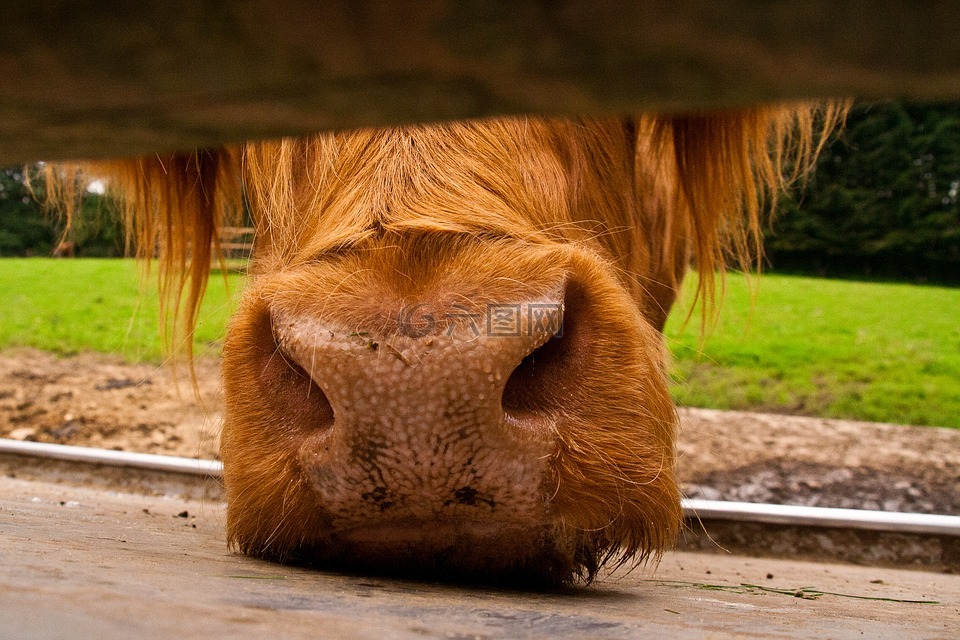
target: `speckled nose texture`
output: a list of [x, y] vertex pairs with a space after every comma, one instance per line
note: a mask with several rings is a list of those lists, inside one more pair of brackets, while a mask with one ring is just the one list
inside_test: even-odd
[[[336, 326], [316, 318], [273, 314], [272, 323], [281, 351], [312, 378], [315, 392], [324, 394], [332, 409], [333, 423], [319, 426], [300, 448], [299, 461], [323, 503], [329, 507], [334, 531], [357, 530], [362, 537], [374, 523], [397, 525], [446, 522], [543, 522], [552, 481], [548, 472], [555, 437], [549, 413], [504, 410], [504, 388], [519, 365], [531, 366], [532, 354], [556, 337], [562, 325], [562, 303], [554, 298], [488, 306], [465, 314], [410, 314], [413, 321], [397, 323], [397, 330], [373, 332], [356, 327]], [[369, 535], [399, 535], [379, 528]]]

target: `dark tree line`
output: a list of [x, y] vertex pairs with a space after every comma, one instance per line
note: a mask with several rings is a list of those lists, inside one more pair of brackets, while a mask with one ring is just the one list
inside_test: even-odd
[[[50, 256], [63, 237], [63, 220], [55, 214], [43, 211], [36, 197], [27, 186], [22, 167], [0, 169], [0, 257], [21, 256]], [[105, 257], [122, 256], [124, 247], [121, 224], [110, 216], [104, 206], [103, 197], [95, 193], [87, 193], [78, 211], [68, 240], [72, 241], [78, 255]]]
[[[822, 153], [804, 191], [791, 200], [784, 201], [772, 230], [767, 233], [766, 250], [773, 270], [836, 276], [870, 276], [960, 282], [960, 104], [916, 105], [891, 102], [855, 107], [839, 137]], [[0, 170], [0, 256], [23, 255], [49, 255], [58, 242], [63, 224], [54, 216], [45, 215], [24, 184], [21, 168]], [[121, 255], [123, 246], [120, 225], [104, 218], [101, 195], [90, 193], [72, 235], [78, 255]]]
[[0, 171], [0, 256], [15, 256], [36, 254], [47, 255], [52, 251], [56, 243], [58, 234], [50, 220], [42, 214], [41, 210], [25, 185], [22, 169], [9, 168]]
[[805, 190], [793, 201], [785, 202], [764, 244], [773, 269], [842, 276], [871, 276], [960, 282], [960, 104], [915, 105], [892, 102], [855, 107], [839, 137], [822, 153]]

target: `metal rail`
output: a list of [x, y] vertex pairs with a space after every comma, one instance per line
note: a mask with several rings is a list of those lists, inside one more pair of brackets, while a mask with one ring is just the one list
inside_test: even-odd
[[20, 441], [0, 438], [0, 454], [12, 454], [51, 460], [57, 460], [122, 467], [215, 477], [220, 477], [222, 473], [222, 465], [219, 461], [152, 454], [148, 454], [55, 444]]
[[[683, 501], [684, 516], [688, 518], [703, 520], [724, 520], [737, 522], [838, 528], [932, 535], [960, 536], [960, 516], [889, 512], [801, 506], [688, 499]], [[44, 459], [48, 459], [214, 477], [222, 477], [222, 465], [219, 461], [98, 449], [83, 447], [19, 441], [0, 438], [0, 454], [11, 454]]]
[[960, 536], [960, 516], [910, 513], [758, 503], [730, 502], [694, 499], [683, 500], [684, 513], [687, 518], [706, 520], [718, 520], [799, 526], [810, 526], [931, 535]]

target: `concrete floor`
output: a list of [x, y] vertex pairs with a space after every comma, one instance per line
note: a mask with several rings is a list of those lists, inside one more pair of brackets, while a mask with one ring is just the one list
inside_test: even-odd
[[[209, 638], [213, 637], [362, 638], [385, 640], [396, 638], [629, 638], [652, 637], [703, 638], [752, 637], [799, 638], [960, 638], [960, 575], [690, 553], [668, 553], [656, 571], [642, 570], [608, 576], [589, 588], [556, 593], [507, 592], [324, 573], [252, 560], [227, 551], [223, 539], [223, 509], [216, 503], [115, 492], [13, 478], [0, 478], [0, 638]], [[808, 599], [742, 585], [795, 590], [804, 587], [840, 594]], [[852, 595], [903, 600], [937, 600], [938, 605], [848, 598]]]

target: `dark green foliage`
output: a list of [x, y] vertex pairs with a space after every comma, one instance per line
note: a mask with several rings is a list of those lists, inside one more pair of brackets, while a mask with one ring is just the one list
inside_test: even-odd
[[[0, 256], [50, 256], [62, 238], [64, 224], [62, 219], [55, 214], [45, 212], [24, 182], [23, 167], [0, 169]], [[76, 214], [73, 226], [66, 238], [74, 244], [76, 256], [112, 257], [122, 255], [124, 248], [122, 224], [108, 213], [101, 195], [87, 192]]]
[[91, 193], [87, 193], [84, 197], [78, 218], [74, 223], [68, 238], [75, 243], [77, 255], [85, 257], [118, 257], [124, 255], [124, 235], [123, 224], [104, 201], [104, 196]]
[[785, 202], [772, 231], [767, 234], [766, 248], [774, 270], [797, 270], [828, 275], [866, 275], [960, 281], [960, 116], [960, 104], [914, 105], [892, 102], [855, 107], [841, 136], [823, 152], [806, 191], [794, 202]]
[[60, 234], [53, 220], [44, 214], [24, 183], [22, 169], [9, 168], [0, 170], [0, 256], [49, 255], [56, 244]]

